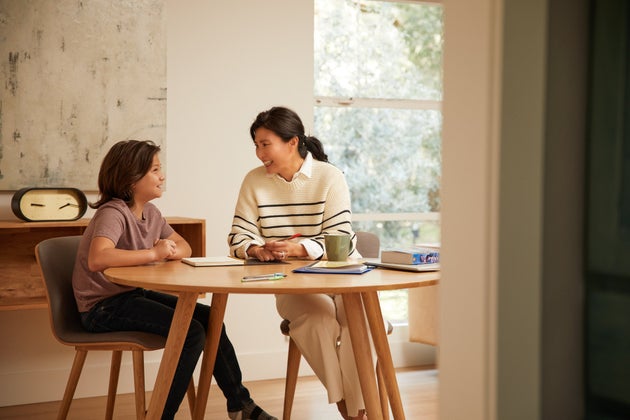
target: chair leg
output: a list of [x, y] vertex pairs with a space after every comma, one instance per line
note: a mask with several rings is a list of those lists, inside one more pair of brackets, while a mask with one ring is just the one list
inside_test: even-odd
[[121, 363], [122, 355], [122, 351], [118, 350], [113, 350], [112, 354], [109, 385], [106, 412], [106, 419], [109, 420], [113, 419], [113, 414], [116, 396], [117, 392], [117, 388]]
[[194, 378], [191, 377], [191, 379], [188, 386], [187, 392], [188, 402], [191, 414], [194, 413], [194, 409], [196, 398], [196, 392], [194, 382]]
[[145, 419], [146, 407], [145, 387], [144, 364], [144, 352], [141, 350], [133, 350], [132, 353], [133, 362], [134, 380], [135, 401], [136, 411], [136, 419], [141, 420]]
[[287, 369], [285, 387], [284, 405], [283, 412], [283, 420], [290, 420], [292, 407], [294, 398], [301, 356], [301, 353], [293, 339], [289, 339], [289, 346], [287, 364]]
[[87, 350], [79, 349], [77, 347], [73, 363], [59, 411], [57, 419], [60, 420], [66, 420], [69, 410], [79, 379], [87, 354]]
[[389, 409], [387, 389], [386, 387], [381, 368], [377, 361], [376, 368], [379, 396], [383, 418], [383, 420], [389, 420]]

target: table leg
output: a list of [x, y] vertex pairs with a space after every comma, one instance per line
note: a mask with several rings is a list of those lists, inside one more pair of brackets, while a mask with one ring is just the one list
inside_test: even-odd
[[344, 293], [342, 296], [352, 344], [364, 401], [366, 405], [366, 410], [370, 420], [381, 420], [383, 417], [376, 385], [376, 378], [369, 340], [365, 320], [361, 297], [359, 293]]
[[228, 295], [225, 293], [213, 293], [212, 297], [209, 321], [202, 361], [199, 381], [194, 412], [192, 418], [195, 420], [201, 420], [204, 416], [216, 357], [224, 318]]
[[362, 292], [362, 296], [369, 325], [378, 360], [384, 379], [390, 403], [393, 416], [395, 420], [405, 420], [404, 412], [390, 350], [389, 345], [384, 327], [383, 318], [376, 290], [371, 292]]
[[156, 381], [152, 395], [146, 418], [148, 420], [156, 420], [161, 418], [164, 407], [176, 369], [187, 333], [193, 314], [198, 295], [196, 292], [190, 293], [181, 292], [179, 295], [173, 318], [158, 371]]

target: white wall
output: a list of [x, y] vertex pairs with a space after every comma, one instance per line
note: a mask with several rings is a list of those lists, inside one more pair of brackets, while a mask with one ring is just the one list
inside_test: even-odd
[[445, 0], [445, 32], [443, 128], [442, 223], [442, 248], [441, 252], [442, 280], [440, 286], [440, 349], [439, 353], [440, 373], [438, 410], [442, 419], [491, 420], [494, 401], [495, 343], [497, 264], [498, 195], [499, 111], [501, 47], [501, 0]]
[[[313, 72], [312, 38], [313, 34], [312, 1], [276, 0], [263, 2], [252, 0], [209, 1], [205, 0], [167, 0], [168, 105], [166, 162], [167, 192], [157, 203], [165, 215], [205, 218], [207, 225], [207, 255], [224, 254], [227, 250], [226, 239], [241, 179], [247, 171], [258, 164], [248, 132], [249, 126], [258, 112], [275, 105], [286, 105], [297, 111], [310, 132], [313, 118], [312, 76]], [[0, 406], [61, 399], [74, 351], [54, 342], [49, 330], [47, 314], [44, 310], [0, 312], [0, 330], [5, 338], [0, 343]], [[236, 349], [246, 381], [282, 377], [285, 370], [287, 343], [279, 330], [279, 319], [272, 296], [233, 296], [229, 298], [225, 323]], [[400, 327], [390, 339], [395, 363], [400, 366], [434, 363], [434, 348], [406, 341], [406, 328]], [[108, 359], [102, 356], [89, 355], [76, 397], [106, 394]], [[146, 354], [147, 387], [151, 389], [161, 352]], [[129, 357], [125, 357], [121, 375], [120, 392], [132, 392]], [[10, 194], [3, 192], [0, 196], [0, 219], [15, 219], [10, 209]]]
[[442, 202], [442, 278], [440, 290], [440, 373], [438, 410], [442, 419], [492, 420], [575, 419], [584, 418], [583, 394], [582, 287], [584, 140], [588, 132], [584, 123], [587, 100], [588, 2], [564, 0], [445, 0], [444, 112]]

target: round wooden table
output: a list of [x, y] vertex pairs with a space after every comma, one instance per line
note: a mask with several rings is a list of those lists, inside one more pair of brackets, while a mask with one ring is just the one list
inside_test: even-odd
[[[251, 294], [308, 294], [315, 293], [342, 294], [365, 404], [371, 420], [383, 419], [376, 383], [376, 377], [369, 344], [370, 336], [364, 320], [367, 319], [372, 340], [383, 375], [394, 419], [404, 419], [404, 413], [378, 298], [377, 291], [413, 288], [434, 285], [439, 281], [439, 272], [420, 273], [389, 270], [378, 268], [364, 274], [319, 274], [293, 273], [292, 269], [309, 264], [309, 261], [294, 260], [287, 264], [274, 264], [210, 267], [193, 267], [178, 261], [173, 261], [141, 266], [112, 268], [105, 270], [105, 275], [112, 281], [119, 284], [177, 293], [179, 297], [147, 414], [147, 419], [160, 419], [164, 406], [195, 305], [200, 293], [212, 293], [210, 319], [202, 363], [193, 419], [202, 419], [205, 411], [228, 295], [232, 293]], [[241, 283], [243, 276], [261, 275], [275, 272], [287, 274], [284, 279]]]

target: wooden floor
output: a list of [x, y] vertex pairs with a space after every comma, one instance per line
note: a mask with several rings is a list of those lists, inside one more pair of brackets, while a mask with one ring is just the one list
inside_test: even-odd
[[[433, 369], [417, 368], [397, 369], [397, 376], [406, 418], [410, 419], [437, 420], [437, 371]], [[298, 381], [292, 414], [294, 420], [328, 420], [340, 419], [335, 404], [328, 404], [324, 388], [315, 377], [300, 377]], [[267, 380], [245, 383], [255, 401], [268, 412], [281, 419], [284, 388], [284, 380]], [[59, 402], [49, 402], [0, 408], [0, 419], [14, 419], [47, 420], [56, 418]], [[73, 420], [98, 419], [104, 417], [106, 397], [76, 399], [71, 405], [68, 419]], [[211, 388], [205, 418], [210, 420], [227, 419], [225, 399], [214, 383]], [[134, 420], [135, 411], [133, 394], [124, 394], [117, 397], [114, 418], [124, 420]], [[190, 420], [190, 413], [187, 402], [183, 401], [176, 420]]]

